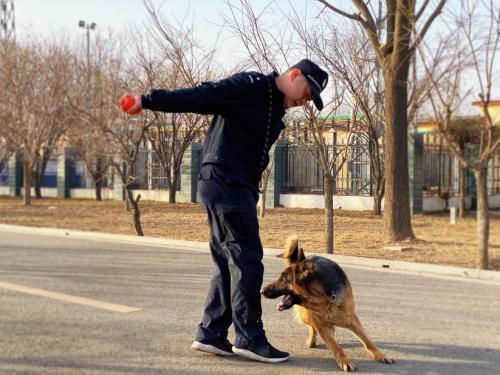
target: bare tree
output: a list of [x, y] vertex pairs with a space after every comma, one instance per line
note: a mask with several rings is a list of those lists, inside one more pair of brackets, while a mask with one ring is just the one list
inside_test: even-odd
[[42, 198], [41, 188], [47, 164], [54, 154], [60, 144], [62, 138], [71, 126], [74, 120], [70, 108], [66, 99], [68, 87], [67, 84], [72, 74], [71, 63], [71, 52], [67, 44], [63, 41], [57, 40], [50, 42], [43, 43], [44, 55], [43, 53], [44, 65], [42, 66], [43, 72], [38, 73], [44, 76], [44, 80], [41, 84], [42, 95], [38, 99], [38, 106], [44, 110], [38, 112], [37, 121], [39, 126], [43, 128], [43, 132], [40, 135], [38, 148], [34, 153], [35, 157], [32, 174], [34, 181], [35, 198]]
[[[50, 157], [51, 147], [61, 136], [68, 121], [67, 115], [68, 103], [66, 99], [67, 83], [70, 79], [69, 51], [66, 45], [59, 40], [43, 41], [33, 37], [24, 45], [8, 45], [0, 50], [1, 55], [0, 64], [0, 83], [3, 96], [0, 106], [1, 112], [6, 112], [10, 114], [3, 127], [3, 134], [13, 148], [19, 150], [22, 156], [23, 164], [24, 205], [31, 205], [31, 196], [32, 172], [36, 162]], [[43, 164], [40, 169], [40, 174], [43, 174]]]
[[115, 158], [113, 160], [112, 164], [125, 189], [125, 196], [126, 202], [132, 206], [133, 221], [134, 227], [138, 236], [144, 236], [140, 219], [140, 213], [139, 202], [141, 197], [140, 193], [135, 196], [132, 188], [134, 180], [141, 176], [141, 172], [136, 170], [136, 163], [140, 152], [144, 145], [146, 137], [146, 133], [151, 125], [155, 120], [141, 116], [141, 118], [130, 118], [126, 117], [119, 120], [116, 123], [108, 125], [104, 130], [108, 139], [113, 145]]
[[[120, 95], [128, 91], [138, 91], [136, 87], [130, 86], [138, 68], [132, 65], [125, 69], [125, 59], [123, 55], [124, 46], [116, 41], [125, 39], [108, 36], [105, 41], [98, 39], [98, 44], [103, 43], [102, 48], [96, 47], [97, 55], [93, 57], [90, 75], [95, 77], [88, 80], [88, 75], [77, 75], [74, 85], [86, 89], [72, 92], [70, 98], [73, 110], [79, 114], [83, 122], [99, 130], [106, 145], [106, 156], [112, 156], [112, 165], [125, 190], [125, 200], [128, 206], [132, 206], [132, 215], [134, 228], [138, 236], [144, 235], [140, 219], [140, 212], [139, 203], [141, 195], [134, 196], [134, 183], [145, 171], [137, 170], [137, 162], [140, 152], [144, 149], [146, 133], [155, 119], [152, 115], [144, 114], [137, 117], [130, 117], [120, 113], [118, 109], [117, 101]], [[83, 137], [84, 141], [92, 141], [92, 139]], [[100, 157], [105, 156], [99, 153], [93, 156]], [[88, 133], [92, 136], [100, 136], [98, 134]], [[81, 57], [77, 63], [83, 64]]]
[[95, 196], [97, 201], [102, 201], [102, 187], [112, 163], [113, 156], [110, 149], [108, 142], [101, 128], [95, 124], [89, 124], [87, 119], [83, 116], [81, 116], [84, 121], [81, 121], [82, 126], [69, 134], [68, 137], [71, 145], [76, 152], [75, 157], [83, 161], [86, 169], [91, 176], [94, 183]]
[[[441, 12], [447, 0], [439, 0], [434, 9], [430, 9], [430, 0], [425, 0], [417, 10], [415, 0], [386, 0], [383, 18], [386, 24], [385, 31], [385, 42], [378, 32], [372, 5], [369, 0], [351, 0], [357, 12], [345, 11], [325, 0], [316, 0], [335, 13], [357, 22], [365, 31], [382, 71], [384, 80], [385, 146], [384, 156], [385, 160], [385, 199], [383, 221], [383, 234], [386, 241], [396, 241], [414, 238], [410, 215], [409, 194], [408, 151], [407, 146], [408, 132], [408, 89], [409, 71], [411, 60], [416, 48], [427, 33], [433, 22]], [[425, 20], [424, 14], [428, 16]]]
[[[285, 27], [279, 33], [271, 32], [266, 28], [261, 25], [261, 14], [257, 14], [248, 0], [241, 0], [238, 5], [229, 1], [225, 1], [228, 7], [229, 13], [226, 17], [226, 25], [231, 31], [242, 43], [245, 49], [250, 56], [250, 60], [246, 59], [241, 63], [241, 67], [255, 69], [264, 74], [271, 70], [277, 72], [281, 70], [278, 67], [280, 58], [288, 63], [287, 59], [291, 44]], [[269, 163], [266, 169], [262, 173], [259, 188], [261, 193], [260, 202], [258, 209], [260, 218], [264, 217], [266, 213], [266, 205], [268, 181], [274, 164], [274, 157], [270, 155]]]
[[329, 17], [323, 15], [315, 20], [314, 27], [305, 28], [298, 17], [293, 20], [296, 32], [321, 63], [327, 69], [332, 80], [344, 83], [346, 96], [345, 101], [349, 101], [349, 107], [358, 108], [360, 113], [355, 115], [356, 121], [353, 128], [356, 134], [368, 147], [368, 152], [370, 159], [370, 175], [372, 190], [372, 195], [374, 199], [373, 214], [381, 215], [381, 204], [384, 193], [384, 168], [382, 148], [384, 118], [381, 103], [384, 94], [380, 82], [379, 67], [366, 37], [358, 27], [348, 27], [342, 32], [338, 25]]
[[[325, 211], [325, 238], [326, 252], [333, 255], [334, 249], [333, 241], [334, 237], [334, 221], [333, 196], [335, 192], [336, 177], [343, 168], [348, 158], [349, 148], [354, 132], [356, 121], [356, 117], [347, 119], [336, 125], [335, 115], [343, 115], [346, 107], [344, 101], [346, 88], [338, 82], [333, 82], [333, 98], [327, 105], [328, 110], [325, 116], [326, 120], [322, 120], [318, 115], [317, 111], [309, 105], [304, 106], [304, 110], [305, 118], [301, 115], [304, 125], [290, 128], [295, 140], [311, 154], [323, 172], [323, 192]], [[342, 128], [346, 135], [343, 143], [338, 144], [329, 138], [332, 136], [331, 129], [337, 127], [338, 124]], [[305, 126], [311, 141], [305, 140], [301, 135], [303, 126]], [[352, 113], [356, 113], [355, 109]]]
[[3, 170], [7, 164], [10, 157], [16, 150], [13, 140], [14, 136], [12, 124], [14, 117], [9, 96], [10, 96], [8, 89], [10, 85], [5, 78], [6, 75], [10, 74], [10, 70], [14, 68], [11, 61], [16, 51], [16, 46], [10, 41], [5, 40], [0, 43], [0, 170]]
[[76, 150], [77, 156], [84, 162], [86, 169], [92, 177], [97, 201], [102, 199], [102, 186], [113, 159], [113, 149], [105, 132], [110, 123], [117, 118], [116, 103], [119, 88], [125, 86], [122, 69], [125, 58], [122, 52], [124, 48], [123, 36], [117, 37], [110, 33], [105, 36], [98, 34], [95, 39], [89, 61], [80, 53], [74, 60], [75, 79], [74, 86], [78, 88], [71, 93], [71, 102], [77, 115], [77, 121], [69, 136], [72, 147]]
[[[264, 73], [268, 68], [279, 72], [278, 66], [282, 63], [291, 66], [291, 59], [298, 54], [303, 57], [303, 50], [307, 51], [309, 55], [315, 53], [304, 38], [297, 37], [293, 40], [294, 31], [305, 26], [299, 21], [299, 26], [293, 24], [290, 17], [286, 16], [284, 24], [280, 30], [270, 29], [264, 22], [262, 18], [263, 12], [257, 14], [248, 0], [240, 0], [238, 6], [228, 1], [230, 13], [226, 20], [228, 26], [241, 41], [246, 49], [254, 67]], [[333, 144], [330, 138], [332, 125], [336, 125], [334, 121], [320, 119], [320, 113], [308, 105], [301, 110], [293, 112], [291, 122], [300, 126], [289, 126], [287, 130], [298, 144], [309, 152], [323, 172], [323, 189], [325, 208], [325, 248], [328, 253], [333, 253], [334, 249], [333, 243], [334, 231], [333, 202], [334, 189], [336, 176], [342, 168], [347, 158], [348, 147], [354, 128], [350, 119], [344, 124], [346, 137], [345, 142], [342, 146]], [[346, 87], [342, 81], [330, 80], [331, 92], [321, 116], [333, 119], [338, 114], [350, 106], [345, 98]], [[310, 135], [310, 140], [304, 140], [304, 131]], [[357, 109], [352, 108], [351, 113], [356, 113]]]
[[[453, 15], [453, 25], [452, 32], [440, 45], [451, 47], [437, 49], [443, 58], [434, 60], [441, 68], [439, 75], [429, 75], [433, 88], [430, 100], [438, 130], [450, 150], [463, 167], [469, 167], [473, 172], [475, 177], [478, 197], [477, 218], [478, 248], [478, 269], [488, 269], [489, 214], [487, 184], [488, 164], [500, 147], [500, 132], [493, 120], [490, 109], [492, 89], [498, 83], [500, 76], [494, 62], [499, 49], [500, 35], [500, 12], [493, 0], [483, 2], [479, 7], [477, 1], [462, 0], [460, 12]], [[477, 92], [473, 97], [480, 99], [474, 103], [483, 112], [480, 118], [461, 117], [456, 116], [472, 92]], [[421, 54], [428, 73], [430, 69], [431, 63], [422, 47]], [[474, 76], [474, 87], [466, 90], [467, 73]], [[468, 129], [465, 138], [463, 128]], [[464, 139], [468, 140], [466, 145]]]
[[0, 172], [6, 167], [7, 163], [13, 152], [8, 145], [6, 139], [2, 136], [1, 125], [0, 128]]
[[[139, 81], [136, 85], [141, 87], [145, 90], [152, 87], [165, 87], [172, 89], [194, 86], [203, 81], [207, 81], [214, 77], [214, 62], [215, 48], [205, 50], [198, 43], [194, 36], [193, 27], [185, 23], [175, 25], [157, 12], [150, 1], [144, 1], [145, 5], [150, 16], [153, 28], [149, 28], [148, 40], [138, 38], [136, 46], [136, 54], [137, 63], [142, 69]], [[163, 170], [169, 192], [169, 203], [176, 203], [176, 190], [180, 177], [180, 168], [184, 154], [193, 140], [199, 138], [207, 129], [209, 122], [208, 116], [192, 113], [157, 113], [157, 120], [147, 133], [150, 143]]]

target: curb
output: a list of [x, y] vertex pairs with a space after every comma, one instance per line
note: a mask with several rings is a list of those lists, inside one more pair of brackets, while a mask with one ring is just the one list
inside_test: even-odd
[[[479, 280], [492, 282], [500, 284], [500, 272], [496, 271], [484, 270], [450, 266], [445, 266], [432, 264], [359, 257], [342, 255], [321, 254], [321, 256], [334, 260], [341, 265], [388, 271], [388, 270], [414, 273], [419, 275], [442, 276], [465, 280]], [[130, 244], [177, 247], [208, 251], [208, 242], [201, 242], [150, 237], [141, 237], [130, 235], [114, 234], [84, 231], [53, 228], [33, 227], [4, 224], [0, 224], [0, 232], [21, 233], [85, 239], [119, 242]], [[265, 257], [274, 257], [283, 251], [280, 249], [268, 248], [264, 248]]]

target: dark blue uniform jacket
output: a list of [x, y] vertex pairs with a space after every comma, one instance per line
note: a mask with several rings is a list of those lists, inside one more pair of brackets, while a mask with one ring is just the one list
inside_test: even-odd
[[[269, 151], [284, 126], [282, 119], [285, 113], [283, 102], [284, 94], [277, 88], [275, 80], [276, 73], [265, 75], [255, 72], [243, 72], [231, 76], [218, 82], [204, 82], [196, 87], [171, 90], [164, 89], [154, 90], [142, 97], [142, 107], [153, 111], [174, 112], [189, 112], [214, 115], [206, 137], [203, 149], [203, 165], [209, 164], [213, 165], [229, 185], [244, 186], [257, 191], [262, 172], [269, 163]], [[266, 134], [269, 122], [269, 130]]]

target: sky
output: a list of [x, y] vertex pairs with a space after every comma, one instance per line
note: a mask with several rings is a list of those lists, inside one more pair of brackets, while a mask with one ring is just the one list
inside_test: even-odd
[[[85, 30], [78, 28], [78, 21], [83, 20], [90, 23], [95, 21], [100, 32], [112, 29], [118, 32], [124, 31], [132, 24], [141, 25], [149, 19], [142, 0], [15, 0], [16, 36], [21, 39], [28, 32], [47, 34], [53, 31], [85, 35]], [[199, 35], [206, 37], [207, 41], [216, 36], [217, 28], [208, 21], [212, 19], [222, 23], [221, 13], [224, 2], [217, 0], [208, 1], [198, 0], [184, 1], [172, 0], [160, 1], [154, 0], [155, 7], [161, 7], [161, 11], [165, 16], [182, 18], [187, 13], [193, 15], [197, 21], [200, 31]]]
[[[83, 20], [88, 23], [95, 22], [97, 26], [96, 31], [105, 33], [109, 28], [117, 32], [126, 31], [131, 25], [142, 26], [148, 23], [150, 19], [142, 0], [14, 0], [15, 4], [16, 32], [16, 38], [21, 41], [30, 33], [35, 33], [39, 35], [46, 35], [52, 32], [63, 33], [73, 33], [84, 41], [86, 31], [78, 26], [78, 21]], [[187, 19], [190, 24], [195, 19], [195, 30], [197, 39], [202, 43], [211, 46], [217, 39], [224, 21], [224, 14], [228, 14], [228, 6], [225, 0], [152, 0], [155, 7], [167, 18], [171, 17], [173, 21]], [[232, 58], [231, 52], [239, 42], [224, 28], [219, 41], [219, 49], [223, 56], [222, 60], [226, 62]], [[268, 4], [271, 0], [252, 0], [252, 6], [261, 9]], [[294, 6], [306, 6], [307, 0], [294, 0]], [[287, 5], [289, 0], [277, 0]], [[238, 58], [234, 57], [234, 62]]]
[[[79, 37], [84, 44], [86, 33], [84, 29], [78, 27], [78, 21], [83, 20], [89, 23], [93, 22], [97, 24], [96, 32], [105, 34], [109, 28], [117, 32], [125, 32], [131, 25], [142, 26], [151, 21], [142, 0], [14, 0], [15, 4], [16, 32], [17, 39], [21, 41], [30, 33], [45, 35], [53, 32], [64, 33], [72, 37]], [[175, 21], [185, 19], [190, 23], [195, 19], [195, 34], [200, 43], [208, 46], [212, 46], [221, 32], [218, 47], [224, 63], [230, 64], [239, 58], [230, 53], [240, 47], [242, 43], [232, 35], [227, 28], [220, 28], [224, 21], [224, 15], [229, 15], [229, 7], [227, 1], [237, 5], [240, 0], [152, 0], [155, 8], [160, 10], [162, 15]], [[290, 9], [290, 3], [301, 14], [307, 13], [311, 18], [317, 15], [322, 7], [319, 2], [311, 0], [275, 0], [282, 9]], [[257, 11], [261, 10], [274, 0], [250, 0], [252, 7]], [[353, 10], [351, 0], [335, 0], [335, 4], [345, 10]], [[282, 15], [267, 11], [266, 16], [267, 24], [272, 24], [275, 19], [277, 24]], [[350, 23], [339, 16], [339, 20]]]
[[[14, 0], [17, 26], [17, 33], [21, 34], [28, 28], [42, 32], [63, 29], [70, 31], [77, 28], [78, 20], [82, 19], [97, 23], [102, 28], [111, 27], [116, 30], [120, 30], [130, 23], [140, 23], [148, 17], [142, 0]], [[187, 13], [194, 15], [202, 31], [199, 35], [212, 34], [212, 28], [217, 29], [212, 23], [221, 24], [223, 19], [223, 15], [228, 13], [227, 1], [237, 4], [239, 0], [152, 0], [156, 8], [160, 8], [163, 14], [181, 18]], [[275, 0], [279, 4], [284, 8], [289, 8], [289, 4], [293, 4], [295, 8], [302, 11], [307, 7], [309, 14], [316, 14], [322, 6], [317, 1], [309, 0]], [[343, 10], [349, 11], [354, 9], [350, 0], [335, 0], [331, 2]], [[251, 0], [251, 5], [256, 9], [261, 9], [274, 0]], [[459, 0], [449, 0], [450, 5]], [[377, 4], [378, 0], [372, 0], [372, 3]]]
[[[28, 33], [43, 35], [53, 32], [67, 33], [72, 36], [79, 37], [84, 42], [85, 30], [78, 27], [78, 21], [94, 22], [98, 25], [96, 31], [105, 33], [110, 28], [118, 32], [127, 30], [130, 25], [137, 25], [143, 27], [150, 20], [142, 0], [14, 0], [15, 4], [16, 34], [17, 39], [22, 41]], [[187, 21], [195, 20], [195, 34], [202, 44], [213, 45], [221, 28], [224, 18], [224, 14], [229, 14], [228, 0], [152, 0], [155, 7], [166, 17], [181, 20], [187, 16]], [[224, 28], [221, 37], [223, 41], [218, 43], [223, 63], [230, 64], [237, 61], [237, 57], [231, 55], [239, 42]], [[318, 2], [309, 0], [276, 0], [284, 8], [289, 9], [291, 3], [299, 12], [307, 13], [311, 16], [318, 14]], [[250, 0], [253, 8], [259, 10], [266, 6], [272, 0]], [[435, 21], [426, 39], [431, 38], [433, 34], [437, 34], [443, 29], [443, 25]], [[335, 4], [345, 10], [352, 10], [351, 0], [336, 0]], [[271, 19], [281, 15], [270, 14]], [[449, 0], [450, 5], [459, 0]], [[233, 3], [238, 3], [238, 0], [229, 0]]]

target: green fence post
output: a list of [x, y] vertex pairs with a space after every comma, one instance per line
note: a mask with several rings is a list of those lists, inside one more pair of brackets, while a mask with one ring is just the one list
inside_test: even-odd
[[412, 214], [421, 214], [423, 211], [423, 189], [424, 177], [423, 154], [424, 150], [423, 139], [423, 134], [418, 134], [415, 128], [408, 136], [408, 156], [409, 158], [408, 162], [409, 168], [409, 186], [410, 210]]
[[70, 148], [64, 148], [58, 156], [57, 159], [57, 197], [60, 198], [65, 199], [70, 197], [70, 190], [73, 185], [74, 178], [75, 174], [74, 153]]
[[21, 195], [21, 188], [23, 181], [23, 168], [22, 161], [20, 157], [20, 154], [16, 152], [10, 158], [8, 162], [8, 176], [9, 194], [16, 197]]
[[196, 199], [198, 175], [200, 170], [202, 154], [202, 142], [192, 142], [184, 154], [181, 165], [181, 186], [180, 193], [184, 200], [188, 202], [195, 203]]

